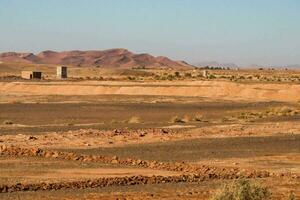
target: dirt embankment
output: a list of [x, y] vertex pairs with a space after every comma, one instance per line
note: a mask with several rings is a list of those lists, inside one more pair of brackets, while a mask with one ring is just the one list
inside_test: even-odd
[[150, 161], [131, 158], [120, 158], [116, 156], [88, 155], [83, 155], [70, 152], [60, 151], [48, 150], [37, 148], [24, 148], [18, 147], [1, 145], [0, 148], [0, 155], [7, 156], [15, 156], [36, 157], [51, 158], [84, 162], [95, 162], [111, 164], [115, 164], [127, 166], [131, 166], [159, 170], [164, 170], [168, 171], [181, 172], [187, 174], [198, 174], [199, 176], [206, 177], [214, 179], [223, 179], [246, 178], [260, 178], [274, 176], [290, 176], [293, 178], [299, 178], [297, 174], [283, 173], [271, 173], [267, 171], [249, 170], [243, 170], [236, 167], [219, 167], [203, 165], [194, 165], [183, 162], [164, 162]]
[[270, 101], [293, 102], [300, 101], [300, 85], [294, 84], [245, 84], [217, 81], [201, 81], [192, 83], [187, 82], [180, 85], [172, 84], [171, 82], [167, 84], [151, 83], [143, 84], [137, 83], [134, 85], [114, 85], [110, 83], [93, 84], [79, 83], [67, 83], [61, 84], [53, 82], [45, 83], [41, 83], [37, 82], [33, 83], [17, 82], [6, 83], [4, 82], [0, 83], [0, 92], [4, 95], [14, 94], [39, 95], [143, 95], [166, 96], [200, 97], [219, 100], [231, 100], [254, 101]]
[[[71, 160], [82, 162], [98, 162], [123, 165], [126, 166], [131, 166], [154, 169], [164, 169], [168, 171], [174, 171], [183, 173], [185, 174], [174, 176], [142, 176], [120, 177], [99, 178], [90, 180], [69, 182], [43, 183], [19, 183], [11, 185], [0, 185], [0, 193], [23, 191], [52, 190], [57, 190], [71, 188], [92, 188], [97, 187], [118, 186], [146, 184], [177, 183], [182, 182], [199, 182], [214, 179], [225, 179], [248, 178], [265, 178], [273, 176], [286, 176], [286, 174], [271, 174], [267, 171], [245, 170], [241, 170], [237, 168], [221, 168], [202, 165], [203, 166], [195, 166], [184, 163], [167, 163], [152, 161], [147, 161], [132, 159], [121, 159], [115, 156], [113, 157], [101, 156], [79, 155], [74, 153], [53, 151], [36, 148], [27, 149], [25, 148], [0, 146], [0, 155], [9, 156], [33, 156], [51, 158]], [[297, 176], [291, 178], [298, 178]]]

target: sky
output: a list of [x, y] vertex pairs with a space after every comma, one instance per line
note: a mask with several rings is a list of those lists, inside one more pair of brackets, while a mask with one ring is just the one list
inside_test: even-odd
[[184, 60], [191, 63], [207, 61], [216, 61], [226, 63], [233, 62], [240, 65], [277, 65], [300, 64], [300, 0], [294, 0], [84, 0], [0, 0], [0, 52], [12, 51], [37, 53], [44, 50], [54, 50], [58, 51], [73, 50], [99, 50], [115, 48], [125, 48], [136, 53], [149, 53], [156, 56], [163, 55], [178, 60]]

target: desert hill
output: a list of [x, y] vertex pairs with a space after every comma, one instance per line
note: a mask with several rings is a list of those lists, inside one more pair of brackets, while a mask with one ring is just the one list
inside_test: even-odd
[[147, 54], [135, 54], [125, 49], [111, 49], [100, 51], [101, 50], [85, 51], [65, 51], [61, 52], [51, 51], [44, 51], [38, 54], [28, 53], [24, 53], [8, 52], [0, 54], [0, 61], [5, 62], [10, 62], [41, 64], [67, 65], [74, 66], [90, 66], [110, 68], [131, 68], [135, 67], [156, 68], [191, 68], [192, 66], [187, 63], [183, 61], [174, 61], [166, 57], [161, 56], [157, 57]]

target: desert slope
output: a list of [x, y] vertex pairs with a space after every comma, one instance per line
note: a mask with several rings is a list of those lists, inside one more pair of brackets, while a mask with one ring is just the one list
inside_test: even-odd
[[48, 51], [44, 51], [38, 54], [28, 53], [23, 53], [9, 52], [0, 54], [0, 61], [5, 62], [31, 63], [36, 64], [52, 64], [59, 65], [82, 66], [90, 66], [112, 68], [131, 68], [135, 67], [158, 68], [173, 68], [177, 69], [191, 68], [192, 66], [187, 63], [183, 61], [174, 61], [166, 57], [158, 56], [160, 57], [155, 57], [149, 54], [135, 54], [125, 49], [108, 49], [110, 50], [99, 51], [101, 50], [89, 51], [66, 51], [62, 52]]

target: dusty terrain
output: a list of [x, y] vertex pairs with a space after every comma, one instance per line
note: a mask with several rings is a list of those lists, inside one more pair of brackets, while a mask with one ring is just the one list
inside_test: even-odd
[[1, 83], [0, 88], [1, 88], [0, 92], [5, 95], [15, 95], [19, 94], [36, 95], [58, 95], [63, 93], [65, 95], [125, 95], [170, 96], [199, 97], [208, 99], [221, 100], [250, 101], [276, 101], [295, 102], [300, 101], [299, 92], [300, 94], [300, 88], [299, 84], [291, 84], [287, 85], [279, 84], [263, 84], [265, 85], [257, 84], [241, 84], [225, 82], [199, 81], [201, 82], [178, 82], [177, 84], [171, 83], [162, 83], [158, 82], [146, 83], [126, 83], [122, 82], [118, 83], [104, 82], [98, 82], [64, 83], [57, 82], [45, 83], [21, 83], [17, 82], [7, 83]]
[[[134, 75], [138, 71], [123, 71], [118, 73], [98, 70], [97, 74], [103, 72], [103, 79], [99, 80], [85, 78], [91, 75], [93, 70], [89, 69], [82, 70], [82, 80], [73, 77], [61, 81], [50, 79], [53, 73], [49, 67], [43, 66], [48, 76], [42, 80], [26, 80], [11, 76], [19, 73], [12, 66], [11, 71], [1, 72], [0, 95], [0, 199], [209, 199], [222, 184], [238, 179], [245, 178], [268, 187], [272, 193], [272, 199], [286, 199], [288, 193], [293, 192], [300, 199], [300, 86], [298, 80], [299, 72], [246, 70], [240, 71], [213, 71], [215, 78], [210, 79], [196, 76], [199, 71], [190, 71], [191, 75], [181, 76], [171, 80], [153, 77], [159, 74], [163, 77], [175, 71], [142, 71], [143, 80], [129, 80], [125, 77]], [[79, 69], [72, 68], [71, 72], [80, 76]], [[258, 75], [265, 78], [246, 78]]]

